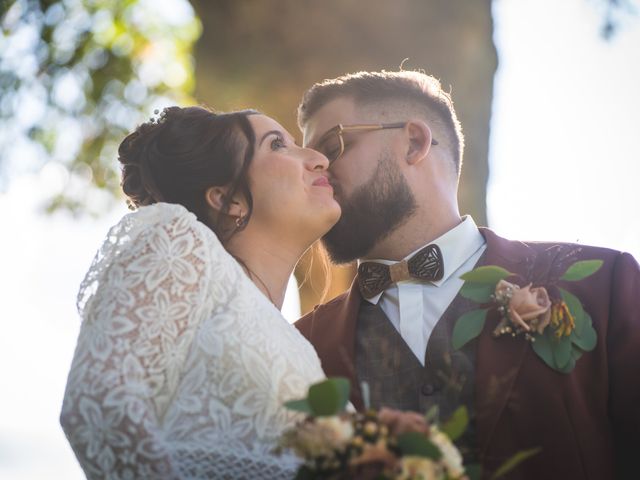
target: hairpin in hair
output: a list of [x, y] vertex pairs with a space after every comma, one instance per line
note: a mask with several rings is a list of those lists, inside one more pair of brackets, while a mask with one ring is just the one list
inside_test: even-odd
[[153, 116], [149, 118], [149, 122], [153, 124], [159, 124], [162, 119], [164, 115], [164, 110], [161, 114], [157, 108], [153, 112]]

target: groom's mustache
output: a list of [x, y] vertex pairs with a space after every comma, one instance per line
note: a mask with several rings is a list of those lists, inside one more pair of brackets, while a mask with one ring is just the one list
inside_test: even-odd
[[329, 183], [333, 189], [334, 194], [334, 198], [344, 198], [342, 190], [339, 183], [335, 180], [333, 178], [329, 177]]

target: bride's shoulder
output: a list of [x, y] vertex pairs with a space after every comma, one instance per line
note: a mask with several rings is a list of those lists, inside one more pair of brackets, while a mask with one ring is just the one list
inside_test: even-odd
[[119, 223], [131, 228], [139, 227], [145, 229], [163, 228], [174, 224], [178, 224], [186, 228], [198, 230], [200, 225], [206, 228], [206, 226], [197, 220], [196, 216], [182, 205], [178, 204], [160, 202], [146, 206], [142, 206], [124, 216]]
[[79, 290], [77, 304], [80, 312], [92, 297], [98, 285], [105, 287], [124, 275], [137, 285], [141, 280], [151, 290], [155, 290], [159, 283], [170, 278], [183, 285], [197, 285], [206, 290], [218, 271], [234, 271], [233, 258], [226, 251], [213, 231], [182, 205], [166, 203], [157, 203], [152, 205], [140, 207], [136, 210], [123, 216], [120, 221], [111, 228], [101, 246], [98, 250]]
[[164, 243], [183, 242], [188, 239], [195, 242], [194, 246], [205, 247], [208, 252], [215, 253], [225, 251], [216, 234], [208, 227], [197, 219], [196, 215], [179, 204], [159, 202], [151, 205], [140, 207], [136, 210], [124, 216], [114, 228], [123, 233], [132, 241], [136, 243], [146, 243], [155, 239]]

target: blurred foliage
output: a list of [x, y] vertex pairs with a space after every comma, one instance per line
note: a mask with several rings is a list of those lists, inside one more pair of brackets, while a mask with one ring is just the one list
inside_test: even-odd
[[115, 162], [117, 146], [125, 134], [142, 121], [156, 108], [175, 103], [192, 103], [190, 95], [194, 87], [194, 64], [191, 54], [194, 44], [201, 32], [200, 24], [187, 0], [163, 1], [164, 9], [158, 9], [153, 0], [17, 0], [2, 3], [0, 50], [0, 175], [4, 187], [13, 174], [38, 168], [48, 161], [58, 166], [58, 191], [53, 191], [48, 210], [63, 208], [75, 213], [102, 210], [119, 189], [119, 177]]
[[[265, 111], [277, 113], [288, 128], [295, 131], [293, 117], [298, 95], [314, 80], [362, 68], [397, 68], [405, 56], [410, 58], [407, 69], [428, 65], [430, 72], [438, 72], [445, 85], [455, 85], [454, 97], [462, 104], [461, 115], [473, 155], [486, 162], [484, 149], [474, 152], [474, 137], [488, 137], [488, 117], [467, 114], [465, 105], [477, 102], [481, 95], [467, 95], [469, 87], [455, 80], [472, 70], [487, 57], [477, 54], [474, 42], [491, 45], [490, 0], [471, 2], [452, 0], [403, 1], [231, 0], [191, 0], [198, 17], [187, 0], [0, 0], [0, 192], [16, 174], [36, 170], [48, 162], [58, 178], [58, 191], [53, 191], [48, 210], [62, 208], [75, 212], [101, 210], [119, 189], [114, 150], [124, 135], [156, 109], [172, 103], [193, 104], [194, 70], [192, 51], [201, 31], [200, 17], [209, 36], [198, 46], [199, 81], [199, 98], [222, 108], [264, 105]], [[608, 38], [615, 32], [622, 15], [633, 10], [634, 0], [587, 0], [603, 10], [603, 35]], [[485, 208], [478, 202], [485, 189], [468, 195], [467, 205], [480, 205], [472, 213], [482, 222]], [[475, 182], [482, 182], [486, 175], [468, 172]], [[457, 45], [467, 49], [460, 58], [456, 53]], [[487, 123], [486, 127], [476, 131], [474, 124]]]
[[602, 36], [608, 40], [612, 38], [619, 29], [624, 19], [631, 15], [638, 15], [638, 0], [590, 0], [600, 7], [603, 13], [604, 19], [601, 31]]
[[[472, 214], [479, 224], [486, 224], [485, 204], [491, 102], [497, 58], [492, 38], [491, 0], [190, 0], [0, 0], [0, 192], [18, 173], [34, 171], [45, 165], [54, 180], [48, 210], [61, 209], [75, 213], [100, 212], [108, 208], [120, 192], [115, 150], [123, 136], [157, 109], [170, 104], [191, 104], [197, 73], [197, 100], [223, 110], [251, 107], [263, 109], [296, 135], [295, 112], [301, 93], [315, 81], [357, 70], [397, 69], [406, 57], [405, 69], [425, 68], [451, 90], [466, 137], [465, 162], [460, 192], [461, 212]], [[318, 300], [324, 277], [322, 269], [310, 267], [313, 255], [305, 256], [296, 270], [299, 281], [311, 272], [302, 292], [302, 309], [307, 312]], [[584, 0], [602, 10], [604, 38], [610, 38], [627, 12], [633, 11], [634, 0]], [[353, 268], [332, 269], [333, 282], [329, 298], [344, 289], [352, 278]]]

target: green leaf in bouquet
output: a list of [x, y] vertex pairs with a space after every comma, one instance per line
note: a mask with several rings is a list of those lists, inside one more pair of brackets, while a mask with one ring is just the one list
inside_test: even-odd
[[398, 436], [397, 443], [398, 447], [403, 455], [408, 456], [416, 456], [425, 457], [434, 460], [439, 460], [442, 456], [440, 449], [432, 442], [428, 438], [426, 435], [418, 432], [407, 432]]
[[490, 478], [490, 480], [495, 480], [505, 475], [511, 471], [521, 463], [531, 457], [539, 453], [542, 449], [538, 447], [519, 452], [514, 455], [505, 461], [494, 473]]
[[569, 336], [564, 336], [560, 338], [553, 338], [551, 341], [551, 346], [553, 353], [554, 364], [556, 369], [560, 371], [564, 371], [571, 360], [571, 354], [572, 344], [571, 340]]
[[572, 340], [574, 345], [578, 347], [583, 351], [587, 352], [593, 350], [597, 343], [597, 333], [593, 327], [591, 318], [585, 311], [585, 324], [582, 331], [580, 335], [572, 335]]
[[457, 440], [465, 431], [468, 425], [469, 418], [467, 409], [464, 405], [458, 408], [457, 408], [451, 417], [440, 427], [441, 431], [447, 435], [451, 441]]
[[559, 288], [563, 301], [566, 303], [569, 310], [575, 321], [575, 327], [574, 331], [576, 335], [581, 336], [585, 326], [588, 322], [587, 316], [580, 301], [576, 296], [564, 289]]
[[495, 286], [486, 284], [465, 282], [462, 287], [460, 291], [460, 295], [466, 298], [474, 301], [480, 303], [486, 303], [491, 300], [491, 296], [495, 290]]
[[431, 405], [431, 406], [424, 415], [424, 418], [428, 424], [437, 423], [440, 419], [440, 407], [437, 405]]
[[439, 406], [436, 404], [431, 406], [425, 415], [425, 420], [426, 420], [428, 424], [434, 424], [438, 423], [439, 419]]
[[465, 475], [468, 480], [481, 480], [482, 476], [482, 466], [479, 464], [464, 465]]
[[574, 263], [567, 269], [560, 279], [567, 281], [579, 281], [595, 273], [601, 268], [603, 261], [601, 260], [582, 260]]
[[340, 377], [334, 377], [315, 384], [310, 387], [307, 400], [313, 415], [318, 416], [329, 416], [336, 415], [344, 411], [349, 399], [350, 387], [348, 379]]
[[284, 406], [290, 410], [304, 413], [308, 415], [312, 415], [312, 411], [307, 399], [302, 399], [298, 400], [294, 400], [285, 402]]
[[494, 287], [499, 281], [512, 275], [512, 273], [498, 266], [482, 266], [462, 275], [460, 278], [468, 282], [488, 284]]
[[454, 349], [459, 349], [469, 341], [477, 337], [480, 333], [485, 325], [488, 309], [478, 309], [466, 313], [458, 319], [454, 327], [452, 335], [452, 344]]

